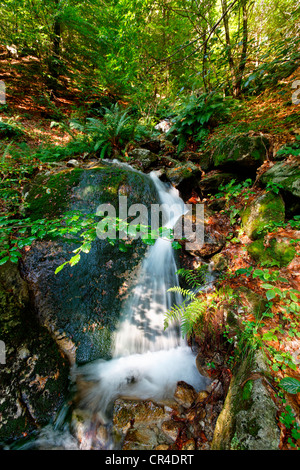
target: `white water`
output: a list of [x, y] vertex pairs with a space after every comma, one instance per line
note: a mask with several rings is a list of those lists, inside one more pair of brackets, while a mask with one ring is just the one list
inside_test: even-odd
[[[79, 406], [88, 409], [92, 420], [96, 419], [96, 424], [100, 422], [110, 427], [114, 401], [119, 397], [137, 399], [151, 399], [155, 401], [161, 401], [172, 398], [178, 381], [185, 381], [197, 390], [205, 388], [208, 380], [200, 375], [196, 367], [194, 354], [181, 337], [178, 324], [164, 330], [164, 314], [172, 304], [181, 302], [181, 297], [167, 292], [169, 288], [178, 285], [177, 268], [171, 241], [159, 238], [150, 249], [142, 264], [138, 283], [122, 314], [120, 324], [114, 339], [113, 357], [110, 361], [99, 360], [74, 370], [75, 380], [91, 383]], [[38, 449], [75, 449], [90, 448], [91, 430], [96, 425], [92, 422], [86, 422], [87, 433], [84, 440], [79, 444], [66, 424], [64, 424], [64, 414], [54, 427], [50, 425], [43, 429], [34, 444]], [[176, 190], [165, 186], [153, 172], [150, 176], [153, 180], [162, 203], [177, 207], [178, 211], [168, 220], [167, 227], [173, 227], [177, 220], [185, 211], [185, 207]], [[104, 444], [105, 449], [114, 449], [114, 442], [109, 438]], [[24, 444], [23, 449], [31, 448], [32, 444]]]
[[[175, 303], [179, 304], [182, 300], [181, 295], [168, 292], [168, 288], [178, 285], [177, 270], [172, 244], [169, 240], [158, 238], [155, 243], [150, 249], [142, 265], [138, 283], [122, 314], [121, 321], [114, 338], [113, 360], [107, 361], [100, 360], [80, 368], [80, 372], [85, 380], [94, 382], [94, 387], [89, 391], [84, 400], [84, 404], [98, 414], [103, 422], [107, 422], [111, 414], [113, 402], [119, 397], [128, 398], [162, 400], [172, 398], [178, 381], [182, 380], [188, 383], [198, 390], [205, 387], [205, 379], [200, 376], [195, 364], [195, 358], [192, 352], [181, 337], [178, 325], [173, 325], [164, 330], [164, 319], [166, 311]], [[158, 192], [162, 204], [166, 204], [176, 209], [166, 224], [169, 228], [173, 228], [178, 218], [185, 213], [185, 205], [178, 195], [178, 191], [174, 187], [168, 188], [159, 179], [154, 172], [149, 175], [153, 180]]]

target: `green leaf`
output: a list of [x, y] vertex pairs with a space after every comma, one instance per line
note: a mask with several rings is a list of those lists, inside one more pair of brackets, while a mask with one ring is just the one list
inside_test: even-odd
[[295, 301], [293, 302], [298, 302], [298, 298], [295, 294], [291, 292], [290, 295], [291, 300]]
[[69, 263], [72, 267], [77, 264], [80, 260], [80, 254], [78, 254], [76, 255], [70, 259]]
[[55, 273], [56, 274], [60, 272], [67, 263], [68, 265], [68, 262], [66, 262], [64, 263], [58, 267], [56, 268]]
[[300, 381], [294, 378], [290, 377], [286, 377], [282, 379], [279, 384], [281, 388], [282, 388], [287, 392], [293, 394], [295, 394], [300, 393]]
[[5, 264], [9, 259], [9, 256], [7, 256], [1, 259], [0, 260], [0, 266]]
[[276, 292], [273, 290], [269, 290], [266, 292], [266, 296], [268, 300], [269, 300], [273, 299], [276, 295]]

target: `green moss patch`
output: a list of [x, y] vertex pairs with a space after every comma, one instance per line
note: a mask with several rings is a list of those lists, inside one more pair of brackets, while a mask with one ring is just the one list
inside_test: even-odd
[[296, 249], [285, 241], [279, 242], [274, 238], [270, 242], [268, 246], [264, 246], [264, 240], [260, 239], [255, 241], [249, 245], [248, 244], [247, 250], [254, 260], [259, 263], [263, 266], [269, 266], [267, 267], [276, 266], [281, 267], [286, 266], [292, 261], [296, 253]]
[[268, 225], [273, 222], [284, 222], [285, 216], [285, 205], [281, 196], [270, 191], [261, 195], [250, 204], [242, 213], [242, 223], [245, 233], [253, 240], [263, 237]]

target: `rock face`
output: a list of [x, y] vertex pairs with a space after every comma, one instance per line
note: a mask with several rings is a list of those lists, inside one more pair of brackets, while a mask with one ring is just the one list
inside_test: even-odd
[[[128, 294], [130, 285], [133, 281], [142, 256], [145, 252], [146, 246], [139, 239], [129, 244], [127, 253], [120, 251], [118, 245], [113, 247], [105, 240], [95, 240], [89, 254], [83, 255], [79, 263], [72, 268], [68, 265], [55, 276], [55, 269], [73, 256], [72, 252], [78, 245], [64, 241], [45, 240], [34, 244], [23, 256], [23, 272], [29, 284], [34, 297], [35, 307], [41, 322], [57, 339], [60, 346], [69, 356], [72, 362], [83, 363], [99, 358], [110, 358], [111, 334], [117, 323], [122, 304]], [[135, 171], [113, 166], [101, 166], [89, 170], [75, 168], [40, 176], [34, 183], [33, 188], [29, 193], [27, 200], [30, 204], [30, 214], [32, 218], [56, 217], [68, 210], [78, 210], [84, 213], [95, 213], [100, 203], [109, 203], [118, 208], [119, 195], [128, 197], [128, 207], [135, 203], [143, 203], [148, 207], [151, 202], [156, 202], [156, 193], [151, 179]]]
[[257, 352], [252, 360], [250, 357], [245, 359], [233, 377], [225, 402], [224, 407], [217, 421], [212, 446], [212, 450], [277, 450], [280, 442], [280, 432], [276, 420], [277, 408], [271, 397], [267, 384], [267, 378], [268, 370], [263, 356], [261, 352]]
[[69, 385], [69, 364], [67, 359], [59, 350], [54, 340], [46, 329], [39, 325], [31, 304], [28, 287], [20, 275], [17, 266], [8, 263], [0, 268], [0, 322], [1, 340], [5, 345], [5, 361], [0, 367], [0, 442], [10, 443], [27, 435], [51, 421], [66, 399]]
[[212, 157], [214, 167], [217, 168], [237, 172], [242, 171], [240, 172], [254, 173], [258, 167], [262, 165], [267, 156], [270, 144], [268, 140], [265, 136], [254, 136], [246, 134], [234, 136], [221, 143], [214, 151]]

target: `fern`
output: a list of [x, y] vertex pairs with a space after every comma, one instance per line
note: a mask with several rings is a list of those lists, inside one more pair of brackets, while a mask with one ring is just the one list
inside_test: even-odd
[[197, 298], [196, 294], [189, 290], [177, 286], [169, 289], [168, 291], [180, 293], [182, 296], [187, 297], [180, 305], [174, 305], [166, 312], [165, 316], [164, 325], [164, 330], [173, 322], [179, 322], [181, 326], [181, 332], [183, 337], [188, 336], [192, 333], [194, 325], [200, 316], [204, 315], [208, 306], [208, 302], [206, 297], [204, 294]]
[[[174, 305], [165, 313], [164, 326], [165, 330], [172, 322], [176, 322], [180, 323], [181, 332], [183, 337], [191, 335], [196, 327], [204, 323], [204, 316], [212, 326], [211, 329], [213, 330], [218, 319], [215, 317], [218, 310], [219, 304], [222, 301], [233, 299], [234, 293], [232, 289], [227, 286], [218, 289], [208, 294], [199, 290], [195, 291], [178, 286], [173, 286], [167, 292], [174, 292], [180, 294], [184, 299], [182, 303], [178, 305]], [[176, 272], [193, 288], [197, 288], [202, 287], [205, 282], [208, 267], [206, 265], [194, 271], [187, 269], [181, 269]]]
[[177, 273], [179, 275], [193, 288], [202, 286], [205, 283], [208, 269], [208, 265], [203, 265], [196, 269], [197, 270], [185, 269], [183, 268], [178, 270]]

